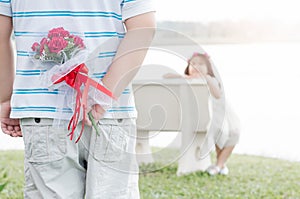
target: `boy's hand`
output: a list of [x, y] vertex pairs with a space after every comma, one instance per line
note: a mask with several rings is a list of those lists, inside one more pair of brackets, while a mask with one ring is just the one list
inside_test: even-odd
[[[97, 124], [99, 120], [104, 116], [105, 112], [105, 110], [100, 106], [102, 105], [96, 104], [94, 105], [93, 105], [91, 110], [90, 110], [94, 119]], [[87, 114], [86, 117], [85, 124], [89, 126], [92, 126], [92, 123], [89, 118]]]
[[11, 106], [10, 108], [10, 103], [9, 101], [2, 103], [1, 104], [0, 119], [2, 132], [13, 137], [22, 137], [22, 134], [20, 126], [19, 119], [11, 119], [10, 116]]

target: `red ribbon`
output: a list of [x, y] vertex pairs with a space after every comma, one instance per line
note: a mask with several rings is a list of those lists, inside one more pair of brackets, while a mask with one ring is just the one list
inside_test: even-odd
[[[70, 86], [75, 89], [77, 93], [76, 98], [76, 103], [74, 112], [68, 126], [68, 130], [72, 129], [68, 136], [72, 135], [71, 136], [70, 138], [72, 141], [74, 134], [75, 130], [79, 120], [81, 107], [83, 111], [83, 118], [81, 131], [79, 136], [75, 142], [76, 143], [78, 142], [82, 135], [84, 129], [86, 116], [87, 102], [89, 87], [92, 86], [96, 88], [98, 90], [109, 96], [114, 99], [117, 99], [113, 96], [112, 92], [107, 89], [92, 79], [88, 77], [88, 69], [84, 63], [83, 63], [79, 65], [69, 73], [68, 74], [53, 82], [55, 85], [64, 81]], [[83, 93], [81, 90], [82, 85], [83, 86]]]

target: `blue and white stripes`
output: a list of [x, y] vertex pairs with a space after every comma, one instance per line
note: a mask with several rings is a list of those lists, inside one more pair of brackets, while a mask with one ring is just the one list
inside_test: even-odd
[[52, 95], [63, 94], [64, 92], [60, 90], [56, 89], [52, 90], [50, 90], [46, 88], [38, 88], [34, 89], [15, 89], [13, 90], [13, 94], [20, 95], [46, 95], [44, 94], [48, 95]]
[[107, 112], [130, 112], [135, 111], [135, 107], [133, 106], [128, 106], [122, 107], [124, 106], [120, 106], [118, 107], [113, 107], [107, 110]]
[[[66, 113], [72, 113], [72, 109], [70, 108], [63, 108], [61, 109], [56, 107], [38, 106], [27, 106], [25, 107], [12, 107], [12, 111], [17, 112], [42, 112], [57, 113], [61, 112]], [[121, 106], [117, 107], [112, 107], [109, 109], [107, 109], [107, 112], [111, 112], [109, 113], [116, 112], [133, 112], [135, 111], [135, 107], [133, 106]]]
[[[0, 0], [0, 13], [12, 17], [14, 25], [14, 34], [16, 39], [17, 55], [17, 67], [12, 99], [11, 103], [12, 107], [11, 118], [31, 117], [68, 118], [72, 117], [72, 110], [69, 105], [64, 104], [66, 90], [45, 88], [45, 84], [41, 76], [46, 72], [45, 67], [40, 67], [40, 63], [33, 63], [33, 58], [34, 52], [30, 49], [34, 42], [40, 42], [42, 38], [46, 37], [49, 30], [59, 27], [63, 27], [72, 34], [80, 37], [83, 39], [88, 51], [92, 52], [96, 49], [100, 49], [94, 56], [90, 64], [94, 64], [90, 77], [97, 81], [103, 78], [106, 74], [116, 54], [121, 41], [125, 38], [125, 28], [123, 23], [127, 18], [147, 12], [153, 11], [151, 0], [104, 0], [98, 1], [94, 0], [76, 1], [42, 0], [43, 1], [23, 0]], [[118, 103], [109, 108], [103, 118], [124, 117], [137, 117], [132, 88], [130, 85], [122, 93], [118, 99]]]
[[0, 0], [0, 3], [4, 3], [7, 4], [11, 3], [11, 0]]
[[43, 73], [47, 71], [45, 70], [16, 70], [16, 75], [19, 76], [39, 76], [43, 74]]
[[[74, 33], [72, 32], [70, 33], [81, 37], [88, 38], [100, 38], [111, 37], [124, 38], [125, 34], [124, 32], [111, 32], [105, 31], [107, 32], [84, 32], [83, 34], [81, 33]], [[33, 37], [41, 38], [45, 37], [48, 33], [49, 32], [35, 32], [25, 31], [27, 32], [21, 31], [14, 31], [15, 38], [16, 37]]]
[[17, 50], [17, 56], [24, 57], [29, 57], [30, 55], [34, 55], [34, 52], [32, 52], [21, 50]]
[[72, 113], [72, 109], [68, 108], [64, 108], [60, 109], [56, 107], [37, 106], [27, 106], [23, 107], [12, 107], [12, 111], [15, 112], [53, 112], [53, 113], [57, 112]]
[[116, 51], [113, 51], [109, 52], [100, 52], [98, 58], [111, 58], [115, 57], [115, 56], [117, 52]]
[[[110, 51], [106, 52], [100, 52], [97, 57], [98, 58], [102, 59], [107, 58], [111, 58], [115, 57], [116, 53], [116, 51]], [[17, 56], [22, 57], [29, 57], [34, 55], [36, 53], [32, 52], [31, 52], [23, 50], [18, 50], [17, 52]]]
[[91, 76], [91, 78], [94, 78], [101, 79], [105, 76], [106, 72], [102, 72], [98, 73], [93, 73]]
[[85, 38], [92, 38], [107, 37], [113, 37], [124, 38], [125, 34], [126, 33], [116, 32], [85, 32], [84, 35]]
[[94, 11], [68, 11], [60, 10], [62, 11], [56, 10], [47, 10], [43, 11], [37, 11], [17, 12], [13, 12], [12, 15], [13, 18], [28, 18], [39, 17], [37, 18], [46, 17], [82, 17], [80, 18], [87, 17], [97, 17], [110, 18], [114, 18], [118, 20], [122, 20], [122, 15], [118, 14], [114, 12]]

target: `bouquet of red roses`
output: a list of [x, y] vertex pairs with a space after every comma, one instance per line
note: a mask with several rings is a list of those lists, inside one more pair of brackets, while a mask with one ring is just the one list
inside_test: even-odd
[[[75, 102], [73, 109], [73, 115], [69, 123], [68, 130], [71, 130], [70, 134], [72, 139], [81, 115], [83, 120], [85, 120], [87, 108], [92, 105], [87, 102], [93, 101], [94, 105], [96, 103], [102, 105], [104, 98], [108, 98], [115, 99], [112, 93], [100, 83], [96, 82], [88, 76], [89, 70], [86, 64], [89, 61], [94, 58], [90, 54], [97, 54], [99, 52], [88, 54], [83, 39], [70, 33], [60, 26], [59, 28], [55, 28], [49, 31], [48, 35], [41, 40], [40, 43], [36, 42], [31, 47], [34, 52], [33, 55], [33, 60], [38, 61], [40, 66], [47, 63], [48, 70], [42, 75], [42, 81], [45, 81], [48, 87], [55, 85], [58, 88], [64, 85], [68, 85], [68, 88], [76, 91], [76, 96], [73, 97]], [[82, 134], [84, 127], [84, 122], [82, 122], [82, 126], [80, 134], [76, 142], [78, 142]], [[94, 122], [91, 113], [89, 116], [97, 132], [97, 128]], [[65, 96], [69, 98], [71, 96]]]
[[72, 34], [63, 28], [61, 27], [59, 28], [55, 28], [49, 31], [48, 35], [41, 40], [40, 43], [36, 42], [32, 45], [32, 49], [35, 53], [33, 58], [44, 62], [53, 62], [57, 64], [61, 64], [66, 62], [66, 61], [71, 59], [77, 53], [82, 50], [85, 49], [85, 45], [82, 38], [79, 37]]

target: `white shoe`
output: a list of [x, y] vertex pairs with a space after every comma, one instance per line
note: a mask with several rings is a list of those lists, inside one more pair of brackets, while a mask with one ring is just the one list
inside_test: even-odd
[[212, 166], [209, 166], [206, 170], [207, 173], [212, 176], [216, 175], [220, 173], [220, 168], [219, 167], [215, 165], [210, 165]]
[[224, 165], [224, 167], [220, 169], [219, 174], [222, 175], [228, 175], [229, 174], [229, 170], [228, 167]]

